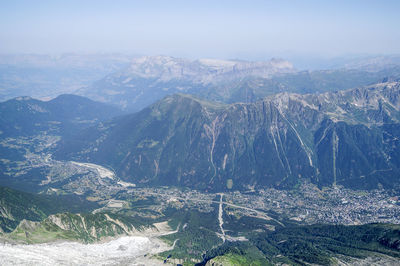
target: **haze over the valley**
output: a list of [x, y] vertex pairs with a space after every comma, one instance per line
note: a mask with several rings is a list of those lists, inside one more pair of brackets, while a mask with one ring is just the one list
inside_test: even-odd
[[217, 58], [226, 59], [235, 58], [253, 60], [266, 60], [272, 57], [280, 57], [294, 62], [299, 67], [316, 67], [335, 57], [339, 61], [350, 56], [393, 54], [399, 54], [400, 33], [398, 29], [400, 22], [398, 12], [400, 5], [399, 1], [357, 1], [319, 1], [315, 0], [297, 1], [225, 1], [156, 1], [129, 1], [125, 0], [113, 1], [52, 1], [48, 0], [38, 1], [17, 0], [0, 2], [0, 53], [5, 54], [35, 53], [44, 54], [83, 53], [123, 53], [137, 55], [166, 55], [189, 58]]

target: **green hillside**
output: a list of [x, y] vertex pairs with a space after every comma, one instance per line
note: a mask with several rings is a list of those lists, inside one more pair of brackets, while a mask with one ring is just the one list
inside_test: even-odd
[[53, 196], [32, 194], [23, 192], [0, 186], [0, 229], [5, 232], [9, 232], [15, 229], [22, 220], [41, 221], [45, 219], [48, 215], [67, 211], [76, 213], [79, 212], [87, 212], [99, 207], [96, 203], [87, 201], [85, 199], [75, 195], [71, 195]]
[[273, 232], [257, 234], [246, 242], [229, 242], [207, 253], [203, 262], [197, 265], [213, 265], [210, 263], [223, 263], [222, 265], [262, 265], [274, 265], [284, 263], [291, 265], [337, 265], [339, 261], [342, 263], [349, 263], [364, 259], [371, 257], [377, 258], [382, 257], [384, 262], [388, 255], [391, 262], [400, 260], [400, 229], [399, 225], [384, 224], [369, 224], [358, 226], [329, 225], [294, 226], [290, 227], [282, 227]]
[[110, 213], [82, 214], [60, 213], [48, 217], [40, 222], [33, 222], [24, 220], [13, 232], [7, 235], [8, 239], [20, 242], [29, 243], [44, 243], [62, 240], [76, 241], [86, 243], [96, 242], [108, 237], [116, 237], [122, 235], [128, 235], [152, 226], [144, 223], [142, 219], [118, 215]]

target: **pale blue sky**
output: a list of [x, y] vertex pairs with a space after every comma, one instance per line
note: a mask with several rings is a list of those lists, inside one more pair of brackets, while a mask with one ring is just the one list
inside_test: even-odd
[[290, 1], [286, 0], [268, 1], [205, 1], [117, 1], [83, 1], [66, 0], [32, 1], [5, 0], [0, 2], [0, 53], [53, 53], [76, 52], [80, 53], [117, 52], [137, 54], [165, 54], [184, 57], [255, 58], [275, 56], [285, 57], [285, 54], [307, 54], [319, 56], [336, 56], [346, 54], [400, 54], [400, 1], [341, 0], [327, 1], [322, 0]]

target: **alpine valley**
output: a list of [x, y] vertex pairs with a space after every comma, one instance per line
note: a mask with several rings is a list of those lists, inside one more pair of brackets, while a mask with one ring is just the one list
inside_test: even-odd
[[[297, 70], [287, 60], [256, 61], [204, 59], [192, 60], [164, 56], [126, 57], [119, 55], [93, 57], [70, 55], [58, 58], [32, 56], [32, 69], [41, 66], [38, 61], [59, 73], [60, 69], [81, 69], [81, 73], [67, 72], [76, 79], [63, 90], [61, 86], [44, 93], [42, 84], [36, 84], [39, 92], [25, 88], [35, 80], [19, 84], [17, 79], [12, 80], [13, 87], [22, 92], [30, 92], [26, 97], [9, 88], [3, 96], [8, 99], [0, 103], [0, 254], [2, 265], [162, 265], [399, 265], [400, 258], [400, 60], [394, 56], [358, 59], [331, 69], [307, 71]], [[20, 73], [16, 57], [10, 62], [0, 57], [2, 68]], [[9, 84], [11, 76], [5, 75], [0, 83]]]
[[341, 185], [347, 188], [361, 189], [394, 188], [399, 185], [400, 164], [398, 135], [400, 131], [400, 83], [395, 81], [376, 84], [367, 87], [331, 93], [301, 95], [286, 93], [277, 94], [256, 102], [227, 104], [205, 101], [190, 95], [178, 94], [167, 97], [137, 113], [120, 117], [85, 130], [76, 137], [60, 142], [54, 158], [65, 160], [85, 161], [110, 167], [123, 181], [151, 185], [175, 185], [210, 191], [245, 190], [250, 188], [275, 187], [281, 188], [292, 187], [305, 179], [321, 187]]

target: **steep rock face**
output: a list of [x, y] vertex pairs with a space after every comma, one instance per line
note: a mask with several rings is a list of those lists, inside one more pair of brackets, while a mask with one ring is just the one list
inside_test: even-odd
[[302, 178], [306, 178], [322, 186], [341, 185], [356, 188], [371, 188], [379, 186], [391, 187], [398, 183], [399, 163], [399, 147], [397, 138], [399, 131], [399, 83], [394, 82], [374, 85], [369, 87], [340, 92], [315, 95], [303, 95], [283, 93], [266, 98], [262, 101], [250, 104], [235, 104], [227, 105], [208, 102], [186, 95], [177, 95], [169, 96], [138, 113], [120, 118], [83, 132], [77, 139], [63, 144], [56, 155], [62, 158], [89, 161], [110, 166], [114, 169], [120, 177], [131, 182], [143, 184], [178, 185], [210, 190], [222, 190], [227, 188], [227, 182], [232, 183], [235, 190], [254, 186], [292, 186]]

